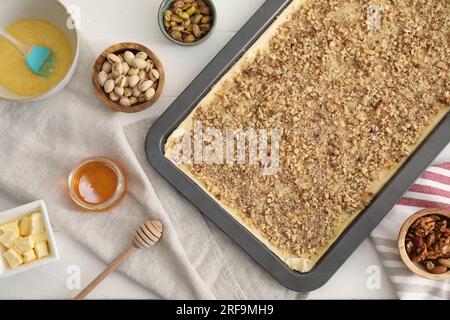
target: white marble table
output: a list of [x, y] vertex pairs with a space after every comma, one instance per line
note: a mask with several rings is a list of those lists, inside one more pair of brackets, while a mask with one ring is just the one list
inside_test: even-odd
[[[81, 27], [83, 36], [96, 52], [100, 52], [109, 45], [124, 41], [135, 41], [145, 44], [157, 53], [165, 66], [167, 77], [167, 84], [163, 96], [155, 107], [139, 114], [132, 115], [118, 114], [124, 125], [151, 116], [156, 112], [165, 109], [171, 103], [250, 17], [265, 0], [215, 0], [219, 15], [218, 27], [210, 39], [203, 45], [191, 48], [185, 48], [174, 45], [164, 38], [157, 27], [156, 15], [160, 0], [134, 0], [130, 1], [116, 0], [62, 0], [66, 4], [72, 6], [81, 13]], [[65, 234], [56, 230], [56, 236], [61, 253], [61, 260], [57, 263], [0, 281], [0, 299], [35, 299], [40, 298], [63, 299], [73, 297], [77, 290], [69, 289], [67, 285], [72, 266], [79, 266], [81, 273], [81, 282], [84, 286], [99, 272], [104, 268], [105, 264], [86, 249]], [[362, 299], [397, 298], [385, 274], [372, 244], [367, 239], [337, 273], [324, 287], [312, 293], [310, 298], [321, 299]], [[97, 289], [89, 297], [95, 299], [138, 299], [157, 298], [152, 292], [140, 286], [119, 273], [114, 273]], [[11, 202], [3, 196], [0, 190], [0, 211], [21, 204]], [[379, 279], [373, 282], [370, 274], [374, 269]]]

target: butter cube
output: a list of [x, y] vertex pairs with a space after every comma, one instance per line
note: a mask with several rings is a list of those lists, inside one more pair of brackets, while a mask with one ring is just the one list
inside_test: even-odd
[[29, 237], [23, 237], [16, 241], [15, 246], [16, 251], [17, 251], [22, 254], [28, 251], [33, 249], [34, 245], [34, 241], [31, 236], [27, 236]]
[[25, 217], [23, 218], [22, 218], [19, 225], [20, 229], [20, 235], [23, 236], [29, 236], [31, 232], [31, 223], [32, 221], [30, 217]]
[[42, 233], [45, 231], [43, 217], [42, 219], [42, 214], [39, 212], [31, 214], [30, 219], [31, 217], [31, 235]]
[[8, 249], [13, 247], [16, 241], [19, 237], [19, 235], [17, 232], [8, 230], [6, 231], [0, 235], [0, 242], [3, 245]]
[[5, 259], [11, 268], [15, 268], [22, 264], [23, 262], [22, 258], [19, 253], [15, 250], [13, 249], [9, 249], [9, 250], [3, 253], [3, 255]]
[[34, 234], [30, 236], [33, 239], [34, 243], [40, 242], [42, 241], [46, 241], [48, 240], [47, 233], [45, 232], [42, 233]]
[[32, 262], [32, 261], [36, 260], [36, 256], [34, 250], [30, 249], [32, 250], [27, 251], [22, 254], [23, 256], [23, 261], [26, 263]]
[[49, 255], [48, 251], [47, 244], [46, 242], [39, 242], [35, 244], [34, 250], [36, 255], [38, 259], [40, 259]]
[[3, 232], [0, 232], [0, 233], [8, 231], [13, 231], [19, 234], [20, 234], [19, 225], [19, 221], [17, 220], [0, 226], [0, 230]]

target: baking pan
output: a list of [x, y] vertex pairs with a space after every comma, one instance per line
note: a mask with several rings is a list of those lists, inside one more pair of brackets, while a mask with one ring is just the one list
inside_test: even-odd
[[210, 196], [173, 164], [164, 157], [164, 144], [170, 135], [191, 112], [212, 87], [259, 37], [284, 9], [290, 4], [291, 0], [268, 0], [230, 41], [154, 124], [147, 135], [145, 149], [148, 160], [155, 170], [170, 183], [265, 269], [269, 273], [284, 286], [294, 291], [303, 292], [313, 291], [324, 285], [386, 215], [402, 195], [421, 173], [447, 144], [450, 140], [450, 118], [448, 114], [403, 165], [367, 207], [340, 236], [318, 262], [310, 272], [302, 273], [292, 270], [251, 233], [213, 200]]

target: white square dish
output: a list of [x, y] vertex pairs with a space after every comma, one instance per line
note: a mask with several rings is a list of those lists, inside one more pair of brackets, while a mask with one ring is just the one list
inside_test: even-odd
[[[50, 222], [46, 206], [44, 200], [40, 200], [1, 212], [0, 213], [0, 225], [2, 225], [12, 221], [20, 219], [34, 212], [41, 211], [48, 239], [49, 255], [46, 257], [29, 263], [23, 264], [12, 270], [7, 264], [3, 256], [0, 256], [0, 279], [6, 278], [29, 270], [37, 268], [44, 265], [58, 261], [60, 258], [53, 231]], [[0, 248], [0, 254], [3, 253], [4, 248]]]

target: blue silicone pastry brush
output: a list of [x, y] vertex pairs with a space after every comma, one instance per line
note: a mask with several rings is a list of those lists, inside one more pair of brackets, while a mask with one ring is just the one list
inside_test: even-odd
[[8, 33], [4, 30], [0, 29], [0, 35], [2, 36], [18, 49], [23, 55], [25, 59], [25, 62], [30, 70], [34, 73], [40, 75], [38, 76], [47, 77], [51, 75], [55, 69], [56, 61], [55, 57], [53, 53], [50, 49], [43, 46], [33, 46], [23, 43]]

